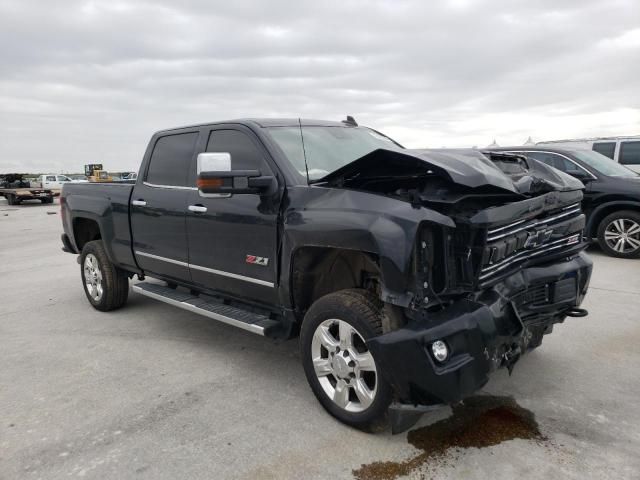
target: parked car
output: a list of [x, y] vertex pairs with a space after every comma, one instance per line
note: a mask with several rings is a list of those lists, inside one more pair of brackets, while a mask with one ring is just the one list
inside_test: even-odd
[[578, 150], [583, 149], [595, 151], [637, 172], [640, 172], [640, 136], [619, 136], [617, 137], [604, 137], [570, 140], [563, 140], [539, 142], [535, 145], [542, 147], [561, 148], [573, 149]]
[[640, 258], [640, 175], [595, 151], [578, 149], [535, 146], [536, 147], [524, 147], [504, 147], [493, 150], [522, 154], [529, 158], [542, 162], [581, 180], [585, 186], [582, 208], [587, 216], [585, 234], [589, 239], [597, 241], [604, 252], [612, 256], [624, 258]]
[[[543, 337], [568, 316], [585, 316], [587, 312], [579, 307], [587, 291], [592, 264], [581, 236], [586, 221], [580, 207], [583, 183], [538, 161], [526, 173], [535, 182], [522, 182], [521, 156], [490, 152], [489, 158], [474, 150], [443, 152], [407, 150], [381, 133], [357, 125], [353, 119], [337, 122], [266, 119], [209, 124], [161, 131], [152, 136], [134, 184], [66, 184], [61, 199], [63, 250], [79, 255], [81, 281], [90, 305], [105, 312], [123, 306], [128, 298], [128, 278], [138, 275], [133, 292], [274, 339], [300, 336], [301, 359], [310, 386], [324, 409], [343, 422], [363, 430], [379, 427], [389, 412], [393, 431], [407, 429], [428, 407], [460, 401], [485, 385], [492, 371], [503, 366], [511, 370], [521, 355], [541, 344]], [[509, 163], [511, 173], [505, 173], [495, 165]]]
[[65, 175], [48, 174], [46, 175], [41, 175], [37, 178], [36, 183], [43, 188], [55, 190], [59, 192], [66, 183], [81, 183], [87, 180], [77, 180]]

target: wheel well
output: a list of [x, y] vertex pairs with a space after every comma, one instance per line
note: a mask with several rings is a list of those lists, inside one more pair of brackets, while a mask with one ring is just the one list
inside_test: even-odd
[[100, 229], [98, 223], [94, 220], [83, 218], [76, 218], [73, 222], [73, 227], [74, 237], [77, 248], [81, 251], [86, 243], [90, 241], [100, 239], [101, 235]]
[[640, 206], [632, 204], [613, 204], [611, 205], [606, 205], [596, 212], [592, 218], [590, 224], [590, 229], [588, 233], [589, 238], [595, 238], [597, 235], [599, 223], [608, 215], [617, 211], [632, 211], [640, 213]]
[[332, 292], [349, 288], [364, 288], [378, 292], [380, 273], [377, 257], [368, 253], [352, 250], [321, 247], [304, 247], [297, 249], [292, 259], [291, 282], [291, 292], [294, 308], [301, 317], [317, 299]]

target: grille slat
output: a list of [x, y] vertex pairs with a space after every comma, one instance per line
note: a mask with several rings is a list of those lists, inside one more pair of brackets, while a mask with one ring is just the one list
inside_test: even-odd
[[516, 222], [506, 226], [492, 229], [489, 229], [487, 241], [491, 242], [530, 229], [534, 229], [542, 225], [551, 226], [556, 223], [567, 219], [567, 217], [581, 213], [580, 204], [575, 204], [568, 207], [565, 207], [562, 212], [552, 216], [540, 219], [533, 220], [524, 224], [525, 220]]
[[545, 216], [539, 217], [532, 220], [521, 220], [507, 225], [487, 229], [487, 242], [483, 255], [478, 280], [483, 283], [505, 274], [527, 260], [541, 257], [545, 254], [553, 253], [580, 243], [582, 232], [576, 231], [578, 227], [574, 222], [582, 216], [580, 204], [576, 203], [563, 208]]

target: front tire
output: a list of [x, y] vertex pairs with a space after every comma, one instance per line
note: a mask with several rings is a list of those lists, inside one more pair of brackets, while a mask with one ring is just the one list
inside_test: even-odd
[[86, 296], [93, 307], [101, 311], [110, 311], [121, 307], [126, 303], [128, 296], [128, 278], [125, 272], [111, 263], [106, 254], [101, 240], [86, 242], [82, 250], [81, 257], [81, 275]]
[[611, 256], [621, 258], [636, 258], [640, 257], [640, 213], [633, 211], [622, 211], [615, 212], [607, 216], [600, 222], [597, 234], [599, 245], [605, 253]]
[[381, 308], [376, 298], [365, 290], [349, 289], [329, 294], [316, 301], [308, 311], [301, 326], [300, 343], [302, 362], [308, 382], [317, 399], [328, 413], [344, 423], [364, 431], [375, 431], [385, 427], [388, 407], [392, 399], [392, 390], [388, 382], [383, 379], [375, 359], [366, 344], [367, 340], [382, 333], [381, 318]]

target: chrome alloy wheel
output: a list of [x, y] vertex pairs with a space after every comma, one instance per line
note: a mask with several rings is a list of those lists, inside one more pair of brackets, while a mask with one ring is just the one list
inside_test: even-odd
[[98, 261], [94, 254], [89, 253], [85, 256], [83, 267], [86, 289], [89, 295], [95, 302], [99, 302], [101, 299], [103, 294], [102, 275]]
[[375, 362], [362, 337], [358, 331], [347, 322], [337, 319], [329, 319], [319, 324], [314, 333], [311, 346], [311, 351], [314, 369], [319, 382], [327, 396], [339, 407], [349, 412], [357, 413], [366, 410], [373, 402], [376, 396], [378, 380]]
[[640, 225], [634, 220], [622, 218], [618, 218], [607, 225], [605, 229], [604, 236], [605, 241], [610, 248], [620, 253], [630, 253], [640, 248]]

